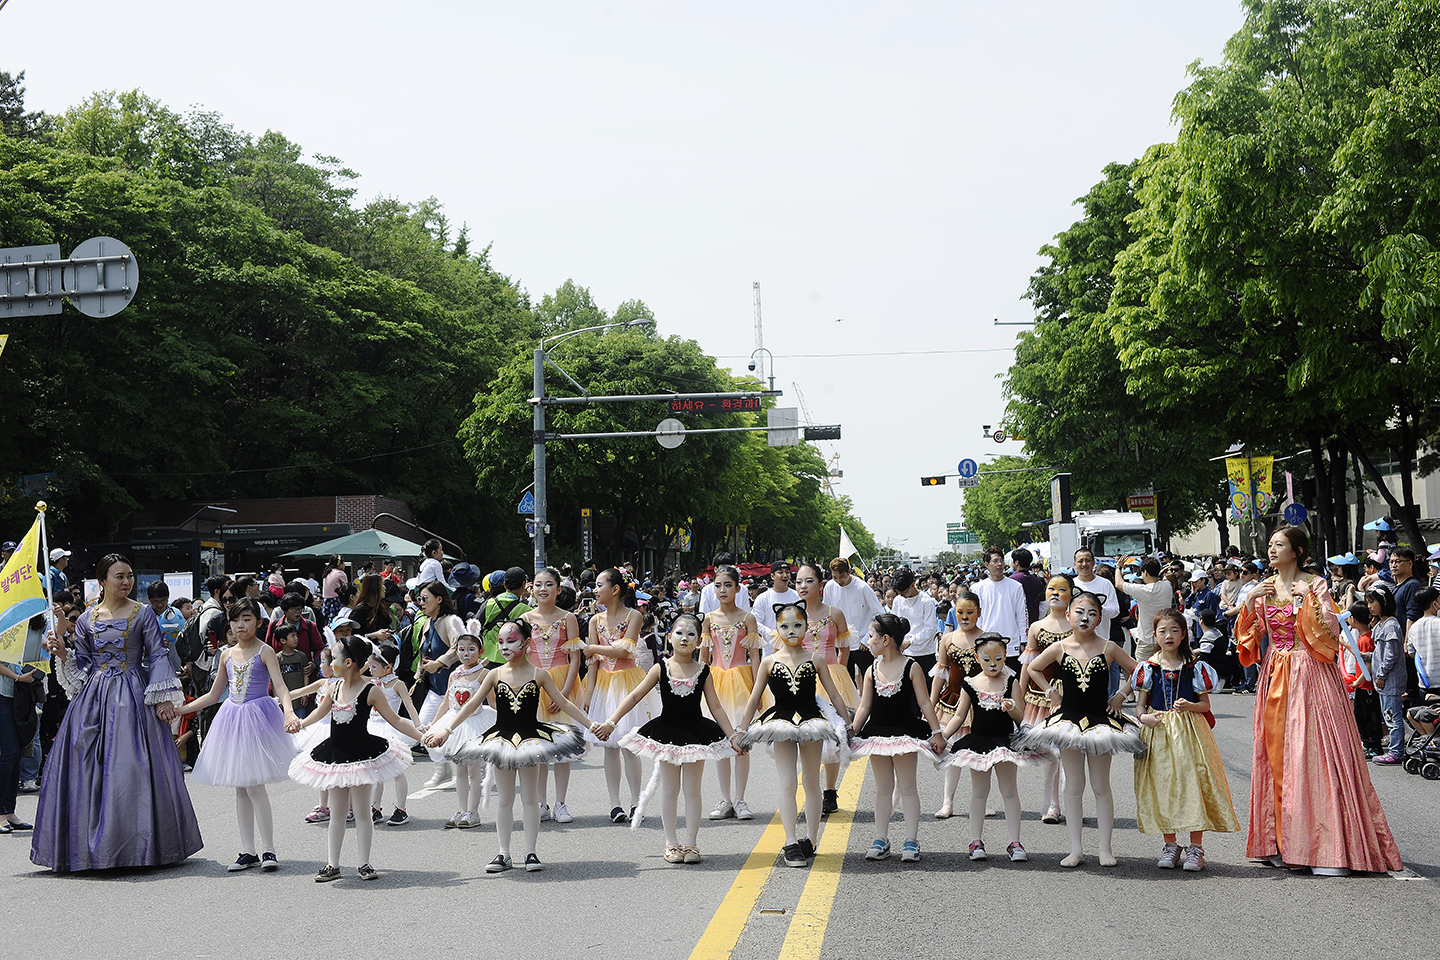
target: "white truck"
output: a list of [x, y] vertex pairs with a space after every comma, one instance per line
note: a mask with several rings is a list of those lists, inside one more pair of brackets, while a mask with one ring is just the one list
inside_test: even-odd
[[1052, 569], [1072, 568], [1074, 551], [1083, 545], [1091, 550], [1099, 562], [1114, 563], [1117, 558], [1124, 556], [1144, 556], [1154, 552], [1157, 538], [1157, 528], [1155, 520], [1147, 520], [1141, 513], [1108, 510], [1095, 512], [1076, 511], [1070, 523], [1051, 524], [1051, 541]]

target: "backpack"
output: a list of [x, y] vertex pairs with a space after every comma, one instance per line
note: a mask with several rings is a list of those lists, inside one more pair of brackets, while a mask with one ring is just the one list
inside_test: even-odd
[[510, 617], [515, 608], [524, 602], [518, 596], [506, 601], [502, 601], [497, 597], [493, 602], [497, 615], [492, 619], [491, 614], [491, 605], [487, 603], [481, 622], [482, 639], [489, 633], [492, 628], [498, 628], [499, 624]]
[[202, 636], [202, 623], [208, 614], [224, 615], [222, 610], [203, 607], [187, 621], [175, 640], [175, 650], [183, 663], [196, 662], [205, 650], [205, 644], [213, 640], [216, 646], [220, 645], [222, 638], [216, 634], [213, 618], [209, 624], [204, 625], [206, 636]]

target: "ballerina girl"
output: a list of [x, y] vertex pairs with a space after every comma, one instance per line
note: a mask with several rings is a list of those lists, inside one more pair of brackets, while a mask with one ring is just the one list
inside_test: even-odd
[[[781, 853], [786, 867], [804, 867], [813, 858], [821, 821], [820, 769], [823, 744], [829, 743], [839, 751], [845, 745], [844, 724], [831, 704], [841, 699], [831, 672], [819, 653], [806, 649], [807, 629], [806, 603], [802, 600], [796, 603], [774, 605], [779, 643], [774, 654], [762, 660], [756, 683], [736, 731], [738, 747], [745, 750], [759, 743], [772, 743], [775, 765], [781, 781], [780, 813], [786, 841]], [[805, 792], [807, 836], [796, 840], [796, 767], [798, 757]], [[768, 689], [775, 704], [760, 715], [754, 727], [749, 725]], [[817, 685], [828, 695], [829, 701], [817, 695]]]
[[[532, 627], [532, 658], [537, 667], [548, 672], [565, 698], [574, 698], [580, 689], [581, 651], [585, 644], [576, 616], [570, 609], [574, 602], [574, 590], [562, 586], [559, 572], [548, 566], [537, 572], [532, 581], [531, 596], [535, 607], [522, 616]], [[568, 761], [553, 764], [556, 800], [552, 819], [562, 824], [574, 821], [566, 803], [571, 766]], [[539, 798], [542, 822], [552, 816], [546, 797], [547, 774], [552, 765], [547, 765], [539, 771]], [[541, 697], [541, 717], [547, 721], [559, 718], [560, 707], [546, 696]]]
[[[750, 613], [739, 608], [736, 602], [740, 581], [739, 573], [733, 566], [722, 565], [716, 568], [712, 584], [720, 607], [706, 614], [701, 630], [700, 656], [710, 664], [710, 675], [730, 726], [739, 721], [754, 685], [753, 669], [747, 660], [763, 643], [755, 617]], [[749, 756], [742, 754], [734, 759], [734, 800], [732, 804], [731, 775], [732, 760], [727, 757], [718, 757], [716, 764], [722, 799], [718, 807], [710, 813], [710, 819], [753, 819], [744, 797], [749, 775]]]
[[[977, 626], [982, 610], [980, 597], [966, 590], [961, 590], [954, 599], [953, 606], [957, 627], [943, 636], [938, 645], [938, 658], [931, 687], [931, 703], [941, 724], [948, 726], [955, 713], [963, 687], [963, 680], [979, 671], [974, 644], [983, 633]], [[938, 820], [953, 817], [953, 801], [961, 774], [961, 768], [952, 766], [945, 769], [942, 803], [934, 815]], [[958, 732], [962, 735], [969, 732], [970, 715], [962, 714]]]
[[546, 723], [537, 717], [542, 692], [595, 735], [601, 728], [584, 711], [563, 696], [549, 673], [533, 666], [526, 653], [531, 640], [531, 625], [523, 620], [505, 620], [499, 626], [496, 645], [505, 663], [487, 672], [475, 693], [456, 711], [431, 729], [424, 738], [427, 746], [439, 746], [494, 693], [498, 718], [482, 735], [456, 748], [449, 748], [456, 763], [491, 763], [496, 770], [499, 795], [496, 826], [499, 854], [485, 867], [487, 874], [512, 870], [511, 845], [518, 777], [524, 835], [527, 851], [523, 866], [528, 873], [544, 869], [536, 852], [540, 815], [537, 799], [539, 765], [573, 760], [585, 754], [586, 740], [581, 731], [568, 725]]
[[[661, 817], [667, 843], [662, 856], [668, 863], [702, 863], [698, 842], [701, 806], [700, 792], [705, 760], [734, 756], [733, 730], [716, 687], [711, 666], [697, 662], [694, 656], [700, 640], [700, 622], [686, 613], [675, 620], [668, 638], [673, 657], [659, 661], [597, 732], [602, 739], [609, 736], [625, 713], [647, 696], [652, 688], [658, 688], [662, 703], [661, 715], [625, 735], [623, 746], [637, 755], [651, 757], [656, 761], [655, 772], [641, 799], [630, 827], [634, 829], [654, 788], [655, 778], [660, 778]], [[686, 836], [682, 842], [676, 828], [678, 798], [683, 784], [686, 802]], [[715, 720], [704, 716], [700, 710], [702, 697]]]
[[[1027, 633], [1027, 645], [1020, 658], [1022, 665], [1030, 662], [1056, 642], [1071, 636], [1072, 630], [1066, 615], [1074, 592], [1075, 583], [1069, 575], [1061, 573], [1052, 576], [1047, 582], [1045, 590], [1046, 615], [1030, 626]], [[1055, 753], [1046, 753], [1042, 762], [1047, 765], [1042, 775], [1046, 788], [1046, 807], [1041, 819], [1043, 823], [1058, 823], [1065, 820], [1059, 804], [1060, 766]], [[1055, 707], [1051, 693], [1025, 689], [1025, 703], [1022, 725], [1032, 727], [1041, 722], [1051, 714]], [[1052, 666], [1048, 679], [1053, 682], [1058, 676], [1058, 671]]]
[[[812, 564], [804, 564], [797, 570], [795, 588], [808, 610], [806, 647], [819, 655], [833, 683], [825, 688], [828, 697], [832, 687], [841, 699], [832, 701], [837, 712], [847, 716], [852, 716], [859, 703], [859, 695], [846, 665], [851, 644], [851, 633], [842, 610], [824, 603], [822, 591], [822, 576], [818, 567]], [[838, 745], [824, 746], [825, 786], [820, 814], [825, 817], [839, 809], [837, 787], [842, 755]]]
[[[485, 798], [484, 781], [485, 765], [478, 761], [462, 761], [455, 759], [461, 748], [479, 736], [494, 723], [495, 711], [483, 703], [465, 722], [451, 724], [453, 732], [439, 750], [445, 761], [454, 764], [457, 801], [460, 809], [443, 824], [447, 828], [469, 829], [479, 824], [478, 808]], [[478, 636], [469, 633], [457, 636], [452, 649], [461, 660], [451, 672], [444, 700], [438, 709], [432, 727], [448, 714], [454, 714], [477, 694], [487, 669], [481, 661], [483, 642]]]

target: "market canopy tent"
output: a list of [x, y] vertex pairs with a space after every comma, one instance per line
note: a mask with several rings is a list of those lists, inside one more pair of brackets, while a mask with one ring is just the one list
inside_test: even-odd
[[361, 560], [373, 558], [419, 558], [423, 555], [421, 545], [395, 535], [372, 528], [311, 546], [287, 552], [282, 557], [301, 558], [315, 558], [340, 556], [348, 560]]

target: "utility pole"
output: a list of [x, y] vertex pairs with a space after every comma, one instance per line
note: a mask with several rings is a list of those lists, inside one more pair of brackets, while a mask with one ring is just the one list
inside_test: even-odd
[[[755, 350], [752, 357], [761, 352], [764, 346], [763, 337], [760, 284], [758, 280], [753, 282], [753, 297], [755, 336]], [[757, 367], [757, 375], [762, 383], [766, 380], [766, 370], [763, 357], [758, 357], [756, 361]], [[770, 387], [773, 391], [773, 380]]]

